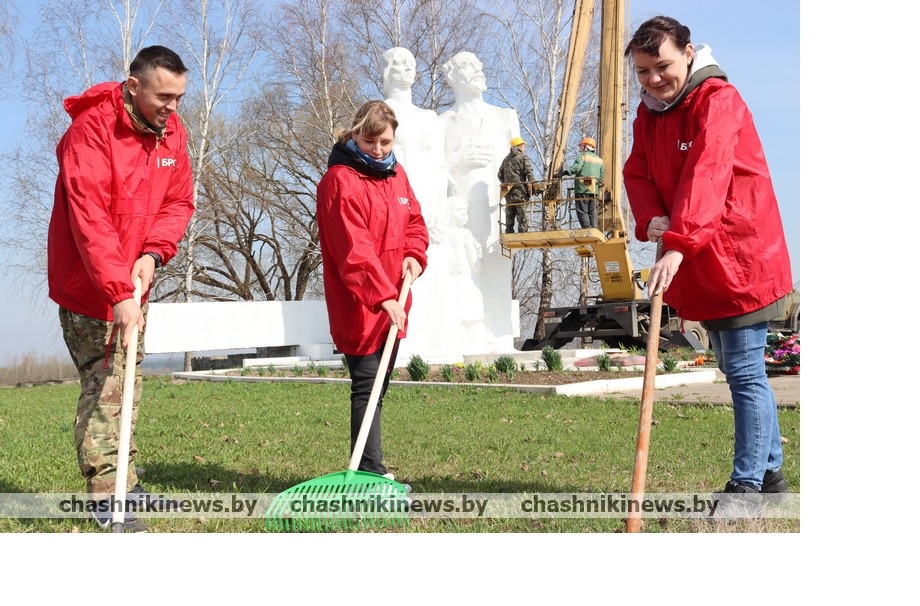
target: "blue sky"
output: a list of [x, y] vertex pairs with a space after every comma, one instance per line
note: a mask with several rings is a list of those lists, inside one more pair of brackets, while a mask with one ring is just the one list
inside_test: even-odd
[[[647, 18], [661, 13], [675, 17], [690, 27], [693, 41], [707, 43], [720, 63], [751, 109], [765, 148], [782, 214], [793, 265], [794, 280], [799, 281], [799, 243], [800, 161], [799, 118], [800, 90], [799, 3], [787, 0], [768, 2], [743, 2], [735, 0], [632, 0], [628, 24], [631, 31]], [[7, 289], [0, 290], [0, 366], [14, 356], [27, 353], [66, 355], [57, 319], [56, 307], [49, 302], [42, 287], [42, 292], [24, 294]], [[25, 118], [24, 107], [13, 98], [14, 86], [7, 90], [6, 110], [0, 125], [0, 149], [6, 149], [18, 135]], [[35, 2], [23, 0], [15, 3], [25, 15], [25, 32], [34, 16]]]

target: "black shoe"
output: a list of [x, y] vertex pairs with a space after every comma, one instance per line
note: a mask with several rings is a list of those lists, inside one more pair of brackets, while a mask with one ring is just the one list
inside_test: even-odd
[[[96, 509], [92, 512], [93, 518], [100, 527], [105, 530], [110, 528], [113, 520], [112, 506], [115, 498], [111, 498], [106, 500], [96, 501]], [[137, 517], [135, 512], [130, 510], [125, 512], [123, 521], [124, 523], [124, 531], [136, 533], [146, 532], [148, 528], [145, 522]]]
[[155, 508], [150, 506], [152, 495], [144, 489], [140, 483], [137, 483], [126, 495], [126, 500], [135, 503], [136, 511], [144, 511], [155, 510]]
[[753, 502], [758, 502], [761, 500], [759, 496], [760, 491], [756, 488], [738, 482], [733, 480], [728, 481], [725, 486], [722, 492], [717, 494], [748, 495], [747, 498]]
[[790, 490], [788, 484], [779, 470], [775, 472], [766, 471], [760, 491], [761, 494], [790, 493]]
[[758, 489], [753, 487], [730, 480], [722, 491], [713, 493], [713, 497], [716, 501], [716, 508], [712, 515], [711, 520], [732, 520], [742, 518], [758, 518], [762, 512], [763, 498]]

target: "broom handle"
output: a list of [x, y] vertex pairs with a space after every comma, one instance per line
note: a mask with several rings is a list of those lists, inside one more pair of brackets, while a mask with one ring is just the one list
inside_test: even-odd
[[[658, 361], [658, 351], [662, 310], [662, 292], [660, 286], [652, 295], [645, 365], [640, 407], [640, 417], [638, 431], [630, 500], [640, 500], [644, 498], [654, 399], [655, 379]], [[641, 506], [637, 511], [629, 510], [626, 524], [627, 533], [639, 532], [641, 528]], [[659, 238], [656, 256], [656, 261], [662, 257], [662, 242]]]
[[[389, 365], [399, 328], [393, 323], [389, 330], [371, 393], [368, 400], [365, 412], [349, 465], [349, 470], [357, 471], [361, 459], [363, 455], [373, 418], [375, 413]], [[411, 274], [407, 273], [404, 278], [398, 301], [399, 305], [404, 308], [411, 287]]]
[[[116, 506], [112, 516], [112, 531], [119, 532], [123, 529], [125, 514], [125, 503], [127, 491], [128, 462], [130, 449], [137, 353], [139, 337], [139, 329], [135, 323], [129, 338], [126, 354], [122, 393], [122, 400], [120, 420], [120, 430], [116, 464], [115, 502], [121, 506]], [[137, 276], [134, 280], [134, 300], [139, 306], [141, 302], [141, 280]]]

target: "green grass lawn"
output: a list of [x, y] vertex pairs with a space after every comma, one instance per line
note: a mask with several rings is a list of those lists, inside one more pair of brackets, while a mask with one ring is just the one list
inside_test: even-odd
[[[557, 493], [630, 492], [639, 412], [638, 400], [532, 395], [499, 388], [398, 387], [390, 388], [383, 410], [384, 461], [400, 481], [412, 484], [413, 493]], [[141, 481], [151, 493], [278, 493], [304, 481], [347, 469], [350, 454], [348, 434], [349, 386], [297, 383], [175, 382], [165, 377], [146, 377], [136, 439], [139, 451], [136, 464], [145, 470]], [[76, 467], [72, 426], [79, 386], [71, 384], [0, 389], [0, 493], [81, 493], [86, 489]], [[723, 486], [732, 468], [733, 418], [729, 407], [675, 402], [655, 407], [645, 493], [704, 493]], [[622, 532], [626, 526], [623, 518], [581, 519], [412, 519], [399, 532]], [[722, 526], [701, 520], [669, 519], [666, 524], [647, 519], [642, 532], [799, 532], [799, 519], [748, 520]], [[151, 518], [148, 522], [152, 532], [265, 532], [264, 519]], [[0, 519], [1, 532], [101, 532], [90, 519]], [[794, 492], [799, 492], [799, 410], [779, 410], [785, 453], [784, 473]]]

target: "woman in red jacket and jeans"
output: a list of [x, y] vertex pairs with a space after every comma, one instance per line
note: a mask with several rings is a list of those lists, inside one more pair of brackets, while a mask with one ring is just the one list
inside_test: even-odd
[[[398, 303], [399, 288], [405, 278], [414, 282], [427, 265], [428, 232], [420, 207], [402, 167], [396, 163], [392, 150], [397, 122], [393, 111], [384, 101], [369, 101], [360, 108], [354, 118], [352, 127], [339, 135], [328, 161], [328, 169], [317, 187], [317, 219], [323, 266], [325, 295], [332, 339], [338, 350], [345, 354], [351, 378], [351, 447], [354, 448], [381, 359], [389, 327], [395, 324], [399, 329], [398, 338], [405, 338], [411, 294], [404, 309]], [[398, 346], [397, 339], [379, 401], [372, 404], [377, 407], [358, 470], [392, 477], [383, 463], [380, 412]]]
[[789, 492], [780, 470], [783, 456], [775, 398], [767, 379], [764, 356], [769, 320], [781, 314], [783, 299], [792, 289], [791, 268], [780, 215], [762, 145], [747, 106], [704, 44], [691, 45], [689, 29], [671, 17], [657, 16], [642, 24], [627, 45], [626, 54], [632, 60], [641, 88], [641, 100], [633, 126], [633, 146], [623, 171], [626, 190], [636, 222], [635, 233], [638, 240], [660, 242], [662, 255], [651, 270], [648, 281], [649, 294], [664, 288], [664, 301], [685, 319], [699, 321], [707, 328], [712, 347], [732, 393], [735, 427], [734, 466], [724, 493], [745, 493], [750, 500], [758, 501], [763, 493]]

